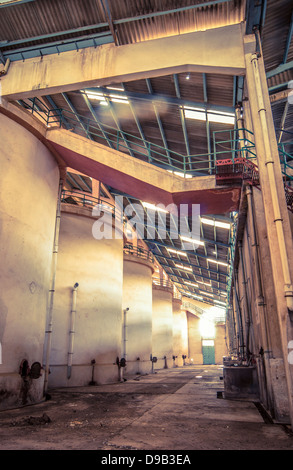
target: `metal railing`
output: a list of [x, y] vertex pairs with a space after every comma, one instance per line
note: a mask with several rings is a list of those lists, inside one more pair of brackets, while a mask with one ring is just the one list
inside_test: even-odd
[[154, 256], [152, 252], [146, 249], [139, 247], [134, 246], [130, 244], [126, 244], [125, 246], [124, 244], [124, 253], [128, 255], [132, 255], [151, 262], [154, 262]]
[[[184, 155], [159, 145], [105, 124], [92, 118], [86, 117], [69, 110], [61, 108], [50, 109], [38, 98], [34, 98], [21, 103], [24, 107], [45, 122], [48, 127], [58, 126], [77, 133], [85, 134], [87, 138], [106, 145], [118, 151], [129, 153], [132, 156], [143, 160], [170, 171], [178, 173], [182, 176], [186, 177], [207, 175], [216, 173], [216, 161], [220, 159], [231, 158], [233, 161], [236, 156], [253, 153], [253, 144], [250, 138], [252, 133], [244, 128], [242, 132], [245, 137], [242, 142], [239, 136], [239, 129], [233, 129], [229, 131], [219, 131], [213, 132], [213, 136], [214, 148], [213, 152], [193, 155]], [[224, 134], [228, 132], [227, 137]]]
[[115, 205], [111, 203], [100, 198], [93, 197], [92, 195], [84, 192], [72, 191], [67, 190], [63, 190], [61, 194], [61, 203], [71, 204], [72, 205], [85, 207], [93, 210], [93, 215], [99, 215], [99, 213], [106, 213], [104, 212], [111, 213], [115, 217]]
[[154, 286], [162, 287], [167, 289], [171, 289], [173, 292], [174, 287], [172, 282], [168, 279], [165, 279], [160, 277], [154, 276], [152, 280]]
[[[83, 116], [63, 108], [49, 108], [38, 98], [34, 98], [20, 104], [44, 122], [48, 127], [56, 126], [65, 128], [73, 132], [85, 134], [88, 139], [107, 145], [113, 149], [126, 153], [160, 167], [179, 174], [184, 177], [192, 177], [216, 174], [218, 181], [224, 181], [223, 175], [226, 170], [245, 179], [256, 176], [257, 167], [252, 161], [256, 161], [256, 151], [253, 139], [253, 133], [247, 129], [229, 129], [212, 132], [213, 151], [209, 153], [190, 155], [181, 154], [136, 136], [107, 125], [97, 120]], [[282, 142], [278, 144], [283, 174], [289, 181], [293, 180], [293, 165], [292, 142]], [[227, 176], [226, 181], [230, 181]]]

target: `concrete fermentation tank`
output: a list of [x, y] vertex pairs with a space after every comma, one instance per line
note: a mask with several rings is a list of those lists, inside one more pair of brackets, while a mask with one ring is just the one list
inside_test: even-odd
[[0, 410], [36, 403], [43, 400], [44, 381], [43, 358], [48, 297], [50, 286], [52, 256], [59, 182], [60, 176], [56, 160], [40, 140], [27, 129], [0, 113], [1, 172], [0, 199], [1, 222], [0, 243], [1, 248], [0, 293]]
[[137, 247], [127, 244], [124, 248], [123, 300], [123, 312], [122, 351], [122, 355], [126, 360], [125, 374], [143, 374], [151, 372], [152, 366], [150, 359], [152, 351], [152, 275], [154, 271], [154, 260], [151, 252], [141, 247]]
[[182, 301], [181, 297], [177, 296], [173, 296], [173, 304], [172, 302], [173, 310], [173, 366], [183, 366], [185, 362], [185, 358], [188, 354], [188, 332], [186, 311], [182, 309]]
[[[64, 386], [82, 386], [118, 382], [119, 370], [116, 362], [121, 354], [121, 323], [123, 268], [123, 237], [121, 232], [115, 239], [114, 214], [115, 208], [108, 202], [98, 200], [86, 194], [82, 197], [77, 193], [62, 198], [59, 246], [53, 317], [53, 330], [50, 363], [49, 388]], [[104, 226], [105, 234], [98, 240], [95, 234], [95, 224], [100, 222]], [[102, 216], [108, 216], [106, 221], [101, 222], [102, 219], [93, 212], [93, 207], [100, 207], [103, 212]]]
[[152, 336], [152, 356], [157, 358], [154, 368], [160, 369], [172, 367], [173, 363], [173, 307], [172, 303], [173, 297], [173, 286], [171, 282], [162, 278], [155, 278], [153, 281], [153, 316], [152, 329], [153, 327]]

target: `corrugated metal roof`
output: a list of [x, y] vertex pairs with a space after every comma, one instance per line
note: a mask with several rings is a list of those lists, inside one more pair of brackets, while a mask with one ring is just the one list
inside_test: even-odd
[[[267, 71], [271, 70], [279, 66], [283, 61], [284, 52], [289, 30], [293, 6], [292, 1], [284, 0], [267, 0], [267, 7], [264, 28], [263, 26], [261, 36], [262, 42], [262, 46], [266, 68]], [[292, 60], [293, 56], [293, 42], [292, 40], [289, 52], [288, 60]]]

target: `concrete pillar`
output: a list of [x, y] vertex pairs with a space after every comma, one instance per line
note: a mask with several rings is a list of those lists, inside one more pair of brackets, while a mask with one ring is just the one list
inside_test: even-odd
[[155, 364], [155, 368], [159, 369], [172, 367], [173, 359], [172, 360], [173, 352], [173, 309], [172, 305], [173, 291], [173, 287], [170, 282], [161, 280], [161, 283], [153, 284], [153, 301], [152, 306], [153, 310], [152, 319], [152, 356], [157, 358], [157, 363]]
[[[123, 238], [119, 239], [109, 238], [95, 239], [92, 230], [97, 217], [93, 217], [90, 208], [63, 203], [61, 215], [59, 246], [53, 318], [53, 333], [50, 363], [49, 387], [72, 386], [83, 386], [93, 383], [101, 384], [119, 381], [119, 372], [116, 359], [121, 357], [122, 299], [123, 265]], [[73, 287], [78, 282], [75, 305], [73, 305]]]
[[[255, 142], [260, 183], [264, 205], [264, 210], [272, 270], [272, 287], [275, 291], [276, 301], [276, 311], [274, 315], [278, 319], [280, 335], [280, 344], [282, 352], [282, 361], [277, 365], [284, 369], [284, 376], [281, 380], [285, 380], [287, 389], [289, 422], [293, 425], [293, 367], [288, 360], [288, 349], [293, 337], [293, 288], [292, 284], [293, 274], [293, 250], [292, 235], [285, 198], [279, 155], [269, 97], [262, 53], [260, 44], [260, 53], [256, 55], [256, 42], [254, 36], [246, 36], [244, 40], [244, 44], [246, 67], [246, 82]], [[286, 388], [282, 387], [282, 394]]]
[[126, 360], [125, 375], [132, 374], [141, 374], [150, 373], [152, 369], [152, 364], [150, 359], [152, 352], [152, 275], [154, 271], [154, 267], [152, 254], [146, 250], [139, 248], [124, 249], [123, 275], [123, 307], [122, 330], [122, 355]]
[[188, 356], [188, 331], [186, 311], [182, 309], [182, 299], [177, 298], [173, 296], [173, 359], [175, 355], [175, 359], [173, 361], [173, 366], [184, 366], [184, 360], [182, 356]]
[[215, 327], [215, 337], [214, 341], [215, 347], [215, 363], [218, 364], [223, 364], [223, 357], [227, 356], [228, 355], [228, 351], [226, 341], [226, 326], [223, 324], [216, 324]]
[[43, 364], [43, 353], [45, 334], [48, 294], [50, 285], [51, 265], [56, 214], [56, 206], [59, 182], [59, 170], [54, 158], [44, 145], [30, 132], [15, 122], [0, 113], [1, 169], [0, 200], [1, 224], [0, 238], [1, 254], [0, 279], [0, 339], [2, 354], [0, 365], [0, 409], [36, 403], [43, 399], [44, 373], [40, 368]]
[[190, 363], [195, 364], [203, 364], [202, 343], [200, 331], [200, 318], [194, 315], [187, 311], [188, 329], [188, 359]]

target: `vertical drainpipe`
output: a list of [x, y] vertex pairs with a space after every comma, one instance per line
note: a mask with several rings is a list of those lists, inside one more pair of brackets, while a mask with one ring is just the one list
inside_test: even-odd
[[127, 340], [126, 329], [127, 328], [126, 315], [129, 310], [129, 308], [125, 308], [123, 312], [124, 313], [123, 324], [123, 357], [126, 361], [126, 344]]
[[51, 276], [49, 293], [48, 310], [47, 331], [46, 329], [47, 339], [45, 361], [45, 367], [44, 390], [44, 395], [46, 394], [48, 386], [49, 365], [51, 348], [52, 337], [53, 315], [53, 308], [55, 288], [55, 284], [57, 264], [57, 259], [59, 243], [60, 222], [61, 216], [61, 197], [63, 185], [63, 180], [60, 178], [56, 214], [55, 230], [54, 237], [53, 248], [52, 261]]
[[73, 350], [74, 341], [75, 327], [76, 309], [77, 289], [79, 285], [80, 284], [76, 283], [75, 284], [72, 291], [72, 300], [71, 319], [70, 323], [69, 340], [68, 360], [67, 371], [67, 378], [70, 379], [71, 377], [72, 364]]
[[282, 268], [284, 280], [284, 294], [289, 315], [291, 315], [293, 311], [293, 289], [288, 259], [283, 225], [283, 221], [280, 208], [276, 181], [274, 171], [274, 162], [272, 154], [266, 114], [266, 110], [262, 94], [262, 88], [257, 54], [252, 54], [251, 60], [257, 97], [257, 104], [265, 151], [265, 162], [271, 195], [274, 221], [278, 240]]

